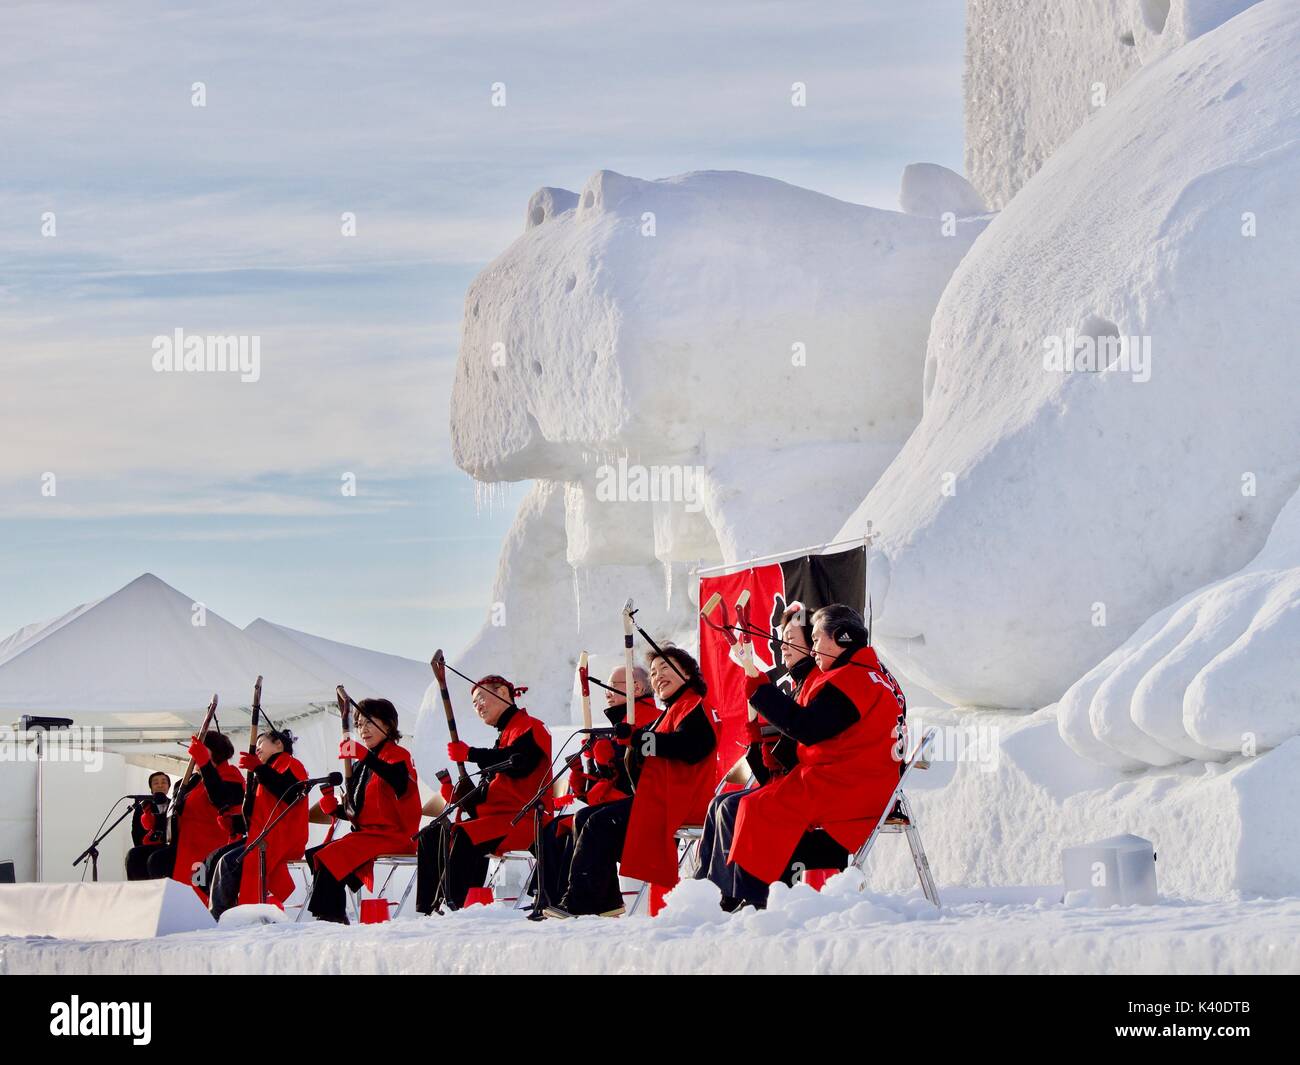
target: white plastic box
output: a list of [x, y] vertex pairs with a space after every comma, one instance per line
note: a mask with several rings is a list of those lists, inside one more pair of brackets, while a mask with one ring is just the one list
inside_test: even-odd
[[1088, 891], [1091, 904], [1097, 906], [1154, 904], [1158, 901], [1155, 866], [1156, 856], [1151, 841], [1131, 834], [1125, 834], [1078, 846], [1062, 849], [1062, 862], [1066, 895], [1076, 891]]

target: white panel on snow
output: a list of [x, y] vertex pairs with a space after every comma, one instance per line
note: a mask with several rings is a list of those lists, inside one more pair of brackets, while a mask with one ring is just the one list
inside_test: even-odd
[[191, 888], [168, 879], [161, 880], [115, 883], [0, 885], [0, 936], [47, 936], [62, 939], [91, 940], [132, 940], [215, 927], [215, 922]]

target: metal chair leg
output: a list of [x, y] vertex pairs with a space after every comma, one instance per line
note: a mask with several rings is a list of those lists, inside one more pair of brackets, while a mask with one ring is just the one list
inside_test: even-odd
[[905, 795], [899, 798], [907, 823], [905, 833], [924, 896], [938, 909], [941, 905], [939, 895], [910, 805]]

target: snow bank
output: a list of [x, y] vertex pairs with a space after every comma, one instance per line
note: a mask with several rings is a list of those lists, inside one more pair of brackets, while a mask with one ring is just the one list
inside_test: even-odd
[[920, 898], [831, 891], [833, 880], [820, 895], [803, 886], [775, 891], [770, 910], [723, 917], [718, 910], [697, 920], [673, 920], [673, 898], [661, 917], [532, 923], [504, 906], [476, 907], [453, 915], [351, 927], [285, 924], [170, 936], [138, 943], [91, 944], [32, 939], [0, 939], [0, 974], [59, 973], [148, 974], [354, 973], [425, 974], [527, 973], [551, 975], [797, 973], [1294, 973], [1300, 964], [1300, 899], [1206, 903], [1170, 899], [1153, 906], [1101, 909], [1060, 903], [1060, 888], [968, 892], [940, 913]]
[[1294, 654], [1300, 643], [1300, 498], [1297, 494], [1285, 507], [1260, 554], [1238, 573], [1196, 591], [1153, 616], [1135, 634], [1070, 688], [1060, 702], [1059, 721], [1062, 736], [1079, 753], [1126, 769], [1171, 764], [1189, 759], [1216, 759], [1271, 748], [1300, 733], [1300, 690], [1297, 686]]
[[[1293, 738], [1259, 757], [1237, 757], [1224, 764], [1192, 762], [1129, 775], [1072, 752], [1058, 733], [1055, 706], [1028, 715], [966, 708], [914, 709], [908, 713], [913, 736], [924, 726], [940, 726], [939, 759], [931, 770], [914, 773], [908, 791], [935, 877], [943, 893], [950, 884], [985, 886], [1059, 881], [1062, 848], [1129, 833], [1151, 840], [1158, 854], [1157, 873], [1160, 892], [1186, 897], [1226, 899], [1239, 895], [1300, 895], [1300, 827], [1278, 814], [1300, 805], [1300, 738]], [[874, 849], [869, 867], [871, 886], [879, 890], [912, 890], [917, 879], [902, 837], [887, 837]]]
[[[1300, 428], [1300, 365], [1290, 356], [1298, 309], [1293, 266], [1300, 225], [1294, 189], [1300, 176], [1300, 88], [1293, 60], [1300, 47], [1300, 10], [1292, 3], [1263, 2], [1144, 70], [1053, 158], [990, 225], [957, 270], [936, 312], [927, 359], [924, 420], [843, 531], [851, 536], [871, 518], [882, 535], [872, 574], [879, 636], [907, 674], [953, 703], [1029, 707], [1047, 705], [1156, 611], [1196, 588], [1238, 570], [1260, 550], [1278, 513], [1300, 484], [1294, 441]], [[1085, 352], [1121, 337], [1108, 372], [1062, 372], [1052, 361], [1052, 344]]]

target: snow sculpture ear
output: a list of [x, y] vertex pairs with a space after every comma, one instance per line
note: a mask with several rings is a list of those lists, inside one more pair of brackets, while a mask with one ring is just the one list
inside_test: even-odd
[[564, 212], [572, 209], [578, 204], [578, 195], [572, 191], [555, 187], [542, 187], [530, 197], [527, 208], [525, 230], [526, 232]]

